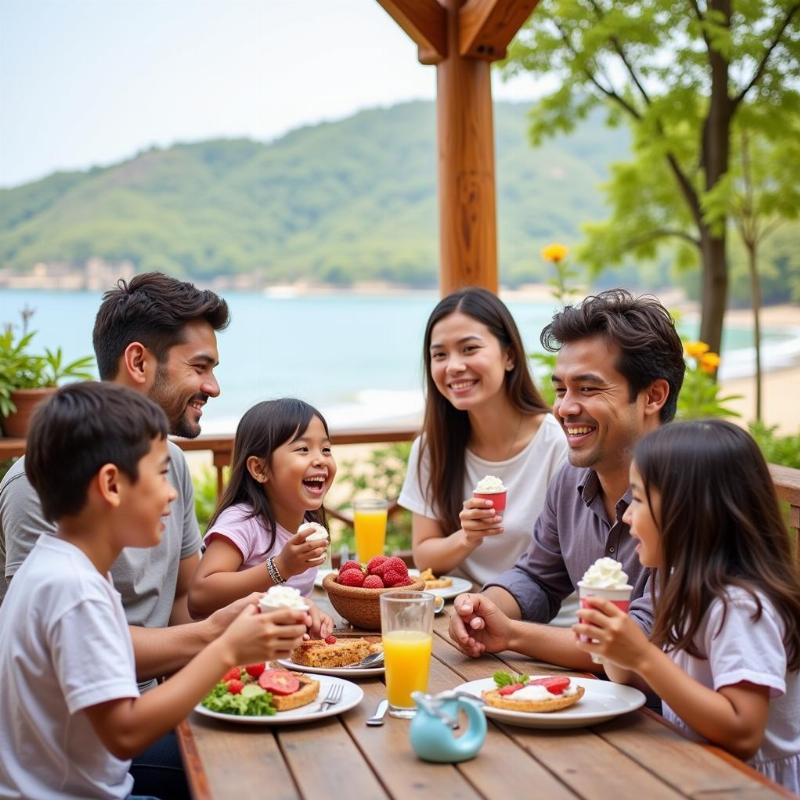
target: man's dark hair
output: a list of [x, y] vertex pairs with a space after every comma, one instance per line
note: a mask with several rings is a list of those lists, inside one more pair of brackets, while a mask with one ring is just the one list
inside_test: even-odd
[[113, 463], [132, 481], [138, 480], [138, 462], [150, 449], [153, 439], [167, 437], [168, 424], [164, 411], [143, 395], [112, 383], [85, 382], [68, 385], [59, 389], [51, 399], [37, 408], [32, 419], [25, 459], [25, 471], [30, 482], [39, 495], [44, 516], [53, 523], [63, 516], [78, 513], [85, 505], [89, 483], [103, 465]]
[[669, 386], [669, 396], [660, 411], [661, 422], [669, 422], [675, 415], [678, 397], [684, 379], [685, 367], [682, 343], [669, 313], [656, 297], [646, 295], [635, 297], [628, 291], [621, 289], [611, 289], [586, 298], [580, 304], [567, 306], [555, 315], [552, 320], [541, 332], [540, 340], [543, 347], [550, 352], [558, 351], [561, 345], [596, 336], [602, 337], [619, 348], [620, 355], [616, 368], [626, 379], [629, 385], [631, 402], [656, 379], [665, 379]]
[[216, 331], [224, 329], [230, 321], [227, 303], [212, 291], [199, 289], [189, 282], [181, 281], [161, 273], [153, 272], [137, 275], [128, 282], [120, 278], [116, 288], [106, 292], [96, 317], [93, 335], [93, 342], [100, 378], [104, 380], [112, 380], [116, 377], [120, 358], [129, 344], [138, 341], [154, 353], [159, 364], [165, 362], [172, 347], [182, 342], [183, 328], [188, 323], [200, 320], [206, 321]]

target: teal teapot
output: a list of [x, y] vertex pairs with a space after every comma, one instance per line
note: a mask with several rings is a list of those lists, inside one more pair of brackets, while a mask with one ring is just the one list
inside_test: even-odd
[[[410, 738], [412, 746], [419, 758], [426, 761], [452, 763], [464, 761], [475, 757], [483, 744], [487, 730], [487, 724], [480, 699], [466, 693], [450, 690], [434, 695], [414, 691], [411, 696], [418, 708], [410, 727]], [[454, 732], [459, 729], [459, 711], [464, 711], [469, 726], [464, 733], [457, 737]]]

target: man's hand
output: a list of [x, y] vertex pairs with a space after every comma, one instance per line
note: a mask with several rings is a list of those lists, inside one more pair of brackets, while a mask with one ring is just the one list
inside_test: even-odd
[[214, 612], [207, 618], [206, 623], [209, 627], [210, 634], [209, 641], [212, 641], [225, 632], [233, 620], [235, 620], [248, 605], [253, 605], [257, 606], [262, 593], [260, 592], [253, 592], [248, 595], [233, 602]]
[[449, 635], [462, 652], [472, 657], [478, 657], [486, 653], [498, 652], [508, 648], [512, 629], [512, 622], [487, 596], [480, 594], [463, 594], [456, 598], [454, 604], [455, 613], [450, 616]]
[[317, 638], [325, 639], [332, 631], [334, 626], [332, 618], [328, 615], [320, 610], [314, 603], [309, 600], [310, 608], [308, 612], [311, 618], [311, 625], [307, 634], [303, 637], [304, 639]]

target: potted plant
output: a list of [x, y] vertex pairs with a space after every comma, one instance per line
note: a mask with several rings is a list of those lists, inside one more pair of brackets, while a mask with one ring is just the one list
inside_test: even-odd
[[[55, 391], [60, 382], [68, 378], [81, 380], [93, 378], [90, 369], [94, 361], [92, 356], [83, 357], [65, 364], [60, 346], [54, 351], [46, 347], [42, 355], [29, 352], [35, 332], [26, 332], [24, 324], [22, 335], [16, 339], [11, 325], [7, 325], [0, 339], [0, 415], [5, 436], [26, 438], [30, 418], [36, 405]], [[28, 315], [23, 314], [23, 322], [27, 322]]]

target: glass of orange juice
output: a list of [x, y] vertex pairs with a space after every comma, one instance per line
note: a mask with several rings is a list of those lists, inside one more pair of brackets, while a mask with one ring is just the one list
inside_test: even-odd
[[434, 595], [430, 593], [411, 591], [384, 592], [380, 597], [381, 624], [385, 666], [385, 672], [390, 715], [402, 718], [412, 718], [416, 712], [416, 707], [411, 697], [413, 691], [427, 691], [429, 669], [432, 647], [432, 627], [434, 612]]
[[388, 501], [380, 499], [359, 499], [354, 502], [354, 524], [356, 551], [358, 561], [365, 563], [374, 557], [384, 553], [387, 521]]

